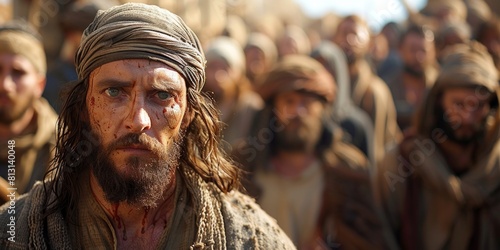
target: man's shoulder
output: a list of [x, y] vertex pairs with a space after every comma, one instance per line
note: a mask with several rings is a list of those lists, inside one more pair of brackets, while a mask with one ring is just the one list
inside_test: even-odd
[[237, 191], [232, 191], [222, 196], [222, 211], [224, 218], [226, 229], [226, 236], [229, 249], [245, 249], [249, 248], [256, 249], [260, 248], [265, 249], [296, 249], [291, 241], [277, 224], [276, 220], [271, 217], [261, 209], [254, 199]]
[[29, 243], [29, 233], [31, 226], [29, 225], [30, 221], [30, 213], [32, 212], [33, 198], [33, 194], [37, 194], [41, 191], [43, 191], [43, 184], [39, 181], [28, 194], [27, 193], [9, 200], [0, 207], [0, 225], [5, 226], [5, 230], [0, 230], [0, 249], [26, 249]]

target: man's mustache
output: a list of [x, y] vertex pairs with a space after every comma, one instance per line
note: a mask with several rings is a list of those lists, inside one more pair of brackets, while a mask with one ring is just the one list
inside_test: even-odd
[[113, 142], [108, 146], [108, 150], [111, 151], [121, 148], [125, 148], [134, 147], [143, 149], [148, 150], [154, 152], [160, 152], [162, 148], [161, 143], [157, 140], [143, 133], [140, 134], [130, 133], [119, 138]]

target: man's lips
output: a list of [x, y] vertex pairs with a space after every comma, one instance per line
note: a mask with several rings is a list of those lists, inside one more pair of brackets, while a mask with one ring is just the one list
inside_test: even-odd
[[130, 152], [143, 153], [148, 153], [152, 151], [146, 146], [142, 145], [129, 145], [125, 146], [121, 146], [116, 149], [118, 150]]

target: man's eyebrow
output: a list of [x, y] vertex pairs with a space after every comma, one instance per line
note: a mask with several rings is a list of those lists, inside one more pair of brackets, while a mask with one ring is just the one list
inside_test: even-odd
[[111, 78], [106, 78], [96, 82], [96, 86], [99, 87], [130, 87], [134, 84], [131, 83], [133, 82], [127, 81]]

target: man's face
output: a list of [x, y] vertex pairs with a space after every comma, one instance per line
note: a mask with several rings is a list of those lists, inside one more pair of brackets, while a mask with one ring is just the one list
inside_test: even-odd
[[443, 93], [441, 101], [442, 109], [438, 118], [438, 127], [441, 127], [452, 141], [466, 145], [482, 137], [484, 133], [486, 118], [491, 109], [489, 104], [493, 95], [485, 90], [465, 88], [454, 88], [445, 90]]
[[352, 64], [358, 60], [363, 58], [367, 53], [369, 48], [370, 38], [368, 28], [351, 20], [346, 20], [339, 25], [334, 37], [334, 42], [341, 47], [346, 55], [349, 64]]
[[426, 39], [426, 38], [414, 33], [409, 33], [403, 40], [401, 44], [399, 49], [401, 57], [405, 66], [405, 70], [410, 73], [417, 76], [423, 76], [425, 68], [432, 63], [435, 57], [435, 51], [434, 47], [433, 42]]
[[312, 94], [291, 91], [277, 95], [274, 102], [275, 114], [279, 122], [285, 129], [276, 132], [276, 143], [279, 150], [295, 152], [313, 152], [320, 138], [322, 130], [322, 123], [321, 121], [324, 109], [324, 104], [320, 98]]
[[238, 77], [240, 77], [235, 70], [231, 68], [227, 62], [221, 59], [208, 59], [206, 67], [206, 82], [204, 87], [204, 91], [213, 92], [214, 94], [214, 98], [218, 104], [227, 93], [232, 92], [235, 87], [236, 83]]
[[21, 118], [28, 110], [32, 108], [33, 102], [40, 97], [45, 86], [45, 77], [39, 74], [29, 60], [22, 56], [10, 54], [0, 54], [0, 124], [8, 125]]
[[108, 201], [113, 202], [126, 201], [130, 203], [139, 203], [144, 206], [153, 206], [163, 193], [170, 182], [175, 170], [179, 156], [179, 150], [182, 139], [181, 127], [187, 103], [185, 82], [181, 75], [163, 63], [141, 59], [115, 61], [102, 65], [91, 73], [86, 103], [88, 109], [90, 126], [93, 133], [97, 135], [101, 144], [97, 154], [98, 160], [93, 168], [93, 173], [106, 195]]
[[254, 47], [248, 47], [250, 48], [245, 49], [245, 57], [247, 68], [247, 72], [254, 76], [260, 75], [264, 73], [267, 69], [266, 60], [264, 52], [258, 48]]

